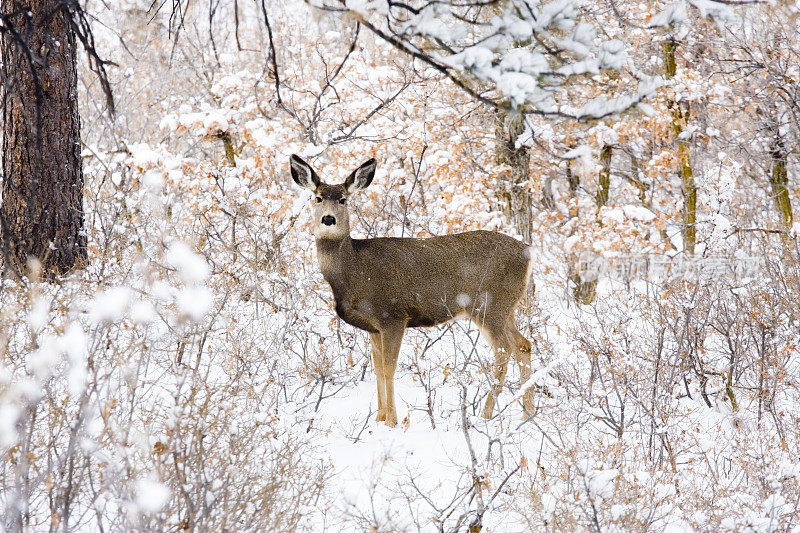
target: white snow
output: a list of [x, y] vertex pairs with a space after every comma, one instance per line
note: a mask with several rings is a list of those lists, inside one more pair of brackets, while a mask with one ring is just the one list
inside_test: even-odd
[[148, 514], [156, 513], [162, 509], [168, 502], [171, 496], [171, 492], [167, 486], [158, 481], [150, 479], [141, 479], [136, 482], [135, 496], [135, 502], [141, 512]]
[[201, 286], [188, 286], [181, 289], [177, 297], [177, 303], [181, 312], [196, 322], [200, 321], [210, 309], [213, 302], [213, 295], [208, 288]]
[[651, 18], [649, 22], [651, 27], [666, 27], [679, 24], [683, 22], [687, 19], [687, 15], [686, 2], [682, 1], [678, 1], [668, 5], [660, 12]]
[[500, 62], [501, 69], [507, 71], [514, 71], [524, 73], [532, 76], [536, 76], [543, 72], [548, 71], [550, 68], [545, 57], [540, 53], [532, 51], [526, 48], [515, 48], [504, 54]]
[[49, 336], [44, 338], [39, 347], [28, 355], [26, 363], [26, 367], [29, 373], [41, 380], [49, 379], [57, 370], [57, 367], [61, 360], [60, 353], [53, 337]]
[[156, 318], [156, 311], [153, 305], [149, 301], [143, 300], [137, 300], [131, 304], [129, 314], [130, 319], [136, 324], [147, 324]]
[[452, 67], [459, 68], [470, 71], [480, 78], [488, 79], [496, 72], [492, 64], [495, 55], [489, 48], [480, 45], [476, 45], [466, 48], [461, 52], [442, 59], [445, 63]]
[[465, 37], [466, 31], [451, 15], [446, 3], [436, 4], [427, 4], [418, 14], [414, 16], [402, 26], [406, 29], [411, 29], [421, 35], [448, 43], [455, 42]]
[[21, 410], [18, 405], [10, 403], [0, 403], [0, 450], [4, 450], [13, 445], [17, 441], [18, 435], [16, 427], [18, 419], [21, 414]]
[[726, 23], [740, 23], [741, 19], [730, 5], [720, 2], [712, 0], [687, 0], [690, 4], [700, 11], [701, 15], [709, 17], [715, 21], [718, 25], [722, 25]]
[[612, 221], [619, 224], [623, 223], [625, 219], [625, 213], [623, 209], [620, 208], [602, 207], [600, 213], [601, 218], [607, 223]]
[[163, 187], [164, 183], [164, 173], [161, 171], [148, 171], [143, 174], [142, 179], [142, 184], [148, 189], [152, 191], [158, 191]]
[[456, 297], [456, 303], [460, 306], [466, 308], [470, 306], [472, 300], [470, 296], [464, 293], [459, 293]]
[[622, 207], [623, 212], [626, 217], [630, 219], [646, 222], [650, 222], [656, 218], [656, 215], [650, 210], [642, 206], [632, 205], [629, 204]]
[[203, 126], [209, 133], [224, 132], [228, 131], [229, 127], [229, 123], [228, 118], [218, 111], [213, 111], [206, 114], [203, 118]]
[[50, 307], [50, 303], [46, 297], [40, 297], [34, 301], [28, 316], [28, 324], [34, 329], [38, 329], [44, 326], [49, 317]]
[[509, 98], [514, 106], [518, 106], [530, 101], [536, 101], [541, 92], [540, 88], [535, 78], [528, 74], [517, 72], [503, 72], [497, 81], [497, 87], [500, 92]]
[[573, 159], [587, 157], [591, 157], [591, 148], [587, 145], [581, 145], [577, 147], [564, 153], [563, 156], [566, 159]]
[[88, 305], [91, 320], [96, 323], [109, 322], [116, 322], [121, 320], [131, 300], [131, 288], [124, 286], [117, 286], [105, 290], [97, 294]]
[[166, 257], [167, 263], [176, 269], [180, 277], [185, 283], [192, 284], [200, 283], [204, 281], [208, 278], [210, 270], [207, 262], [203, 257], [191, 250], [187, 244], [181, 241], [174, 241], [167, 247]]
[[618, 70], [623, 68], [628, 60], [627, 50], [626, 52], [625, 45], [621, 40], [615, 39], [601, 43], [598, 61], [600, 68]]
[[65, 332], [59, 339], [59, 345], [67, 357], [68, 366], [67, 379], [67, 390], [71, 396], [76, 396], [83, 392], [86, 386], [88, 376], [87, 363], [87, 339], [83, 329], [78, 323], [73, 323], [68, 326]]
[[144, 170], [148, 170], [156, 166], [163, 161], [161, 154], [145, 143], [134, 143], [127, 146], [131, 154], [130, 158], [131, 164]]
[[388, 11], [388, 3], [384, 0], [346, 0], [345, 5], [348, 9], [364, 17], [369, 17], [374, 12], [375, 14], [382, 15]]

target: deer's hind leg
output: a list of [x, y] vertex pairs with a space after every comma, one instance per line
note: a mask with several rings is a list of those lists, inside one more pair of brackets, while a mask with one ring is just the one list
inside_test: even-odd
[[385, 379], [383, 367], [383, 361], [381, 333], [370, 333], [370, 337], [373, 361], [377, 384], [378, 406], [377, 414], [375, 420], [380, 421], [386, 420], [386, 394]]
[[[515, 358], [519, 367], [520, 372], [521, 384], [524, 385], [530, 379], [531, 373], [531, 356], [532, 346], [530, 341], [520, 333], [515, 323], [512, 314], [507, 324], [507, 329], [513, 338], [515, 350]], [[533, 391], [530, 387], [523, 395], [523, 407], [527, 416], [533, 415]]]
[[488, 337], [494, 351], [495, 359], [490, 393], [487, 397], [483, 413], [483, 417], [488, 419], [492, 417], [497, 398], [501, 392], [506, 376], [509, 357], [515, 352], [514, 338], [504, 323], [498, 327], [490, 324], [484, 324], [484, 332]]

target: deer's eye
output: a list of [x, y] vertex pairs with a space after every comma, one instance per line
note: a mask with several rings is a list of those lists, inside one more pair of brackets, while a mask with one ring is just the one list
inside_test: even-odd
[[320, 203], [322, 202], [322, 198], [318, 196], [315, 199], [316, 203]]
[[344, 205], [346, 202], [346, 198], [340, 198], [339, 200], [339, 204], [340, 204]]

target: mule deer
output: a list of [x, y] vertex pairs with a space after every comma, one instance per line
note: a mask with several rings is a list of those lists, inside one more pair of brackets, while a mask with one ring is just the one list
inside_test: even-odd
[[[291, 176], [297, 184], [313, 191], [313, 222], [319, 266], [334, 295], [336, 313], [343, 321], [370, 333], [372, 354], [377, 380], [378, 404], [377, 420], [395, 427], [397, 419], [394, 397], [394, 375], [404, 330], [408, 327], [434, 326], [462, 316], [471, 319], [492, 344], [495, 356], [492, 387], [485, 404], [483, 416], [490, 419], [505, 378], [509, 355], [513, 354], [519, 364], [522, 382], [530, 377], [531, 344], [518, 330], [514, 321], [514, 311], [526, 291], [532, 260], [527, 246], [513, 238], [496, 232], [477, 231], [427, 238], [387, 238], [351, 239], [347, 201], [352, 194], [367, 187], [373, 179], [377, 164], [375, 159], [370, 159], [349, 175], [344, 184], [332, 185], [323, 182], [312, 168], [297, 155], [290, 157]], [[532, 412], [529, 393], [525, 393], [523, 404], [528, 413]]]

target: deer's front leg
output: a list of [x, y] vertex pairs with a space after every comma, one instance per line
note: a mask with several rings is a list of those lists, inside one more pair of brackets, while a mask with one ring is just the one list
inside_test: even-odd
[[381, 337], [381, 333], [370, 333], [370, 337], [373, 361], [377, 384], [378, 406], [377, 414], [375, 420], [380, 421], [386, 420], [386, 392], [384, 370]]
[[383, 373], [385, 380], [385, 393], [386, 397], [385, 410], [386, 413], [385, 420], [387, 426], [394, 427], [397, 422], [397, 417], [394, 399], [394, 377], [400, 348], [405, 327], [404, 323], [390, 326], [381, 332], [381, 344]]

